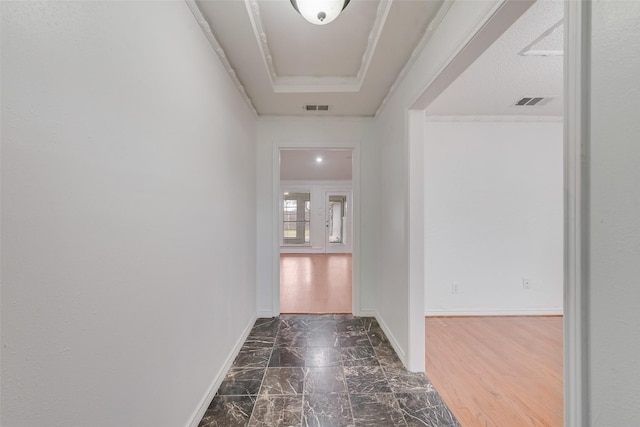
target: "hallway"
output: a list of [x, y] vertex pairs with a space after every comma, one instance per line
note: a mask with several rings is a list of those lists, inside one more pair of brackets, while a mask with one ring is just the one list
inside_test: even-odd
[[282, 313], [292, 314], [297, 313], [310, 313], [315, 314], [338, 313], [350, 314], [352, 310], [352, 254], [280, 254], [280, 308]]
[[355, 318], [350, 315], [283, 315], [278, 318], [257, 320], [248, 338], [198, 427], [274, 427], [283, 426], [326, 427], [405, 427], [422, 426], [455, 427], [459, 425], [429, 381], [422, 373], [411, 373], [405, 370], [376, 320], [372, 318]]

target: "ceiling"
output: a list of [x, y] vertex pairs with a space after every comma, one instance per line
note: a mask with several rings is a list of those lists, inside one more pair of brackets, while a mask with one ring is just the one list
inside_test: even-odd
[[[427, 108], [427, 115], [513, 116], [563, 116], [563, 23], [564, 5], [562, 0], [538, 0], [499, 38], [446, 89]], [[544, 105], [517, 107], [513, 105], [522, 97], [547, 97], [552, 99]]]
[[[352, 151], [342, 149], [324, 150], [320, 149], [280, 150], [280, 180], [352, 180]], [[320, 162], [316, 161], [319, 157], [323, 160]]]
[[[416, 53], [421, 51], [451, 6], [452, 1], [436, 0], [352, 0], [336, 20], [326, 25], [318, 26], [309, 23], [294, 10], [289, 0], [186, 0], [210, 42], [240, 91], [258, 115], [355, 116], [374, 116], [413, 63]], [[539, 0], [427, 107], [427, 116], [561, 116], [563, 112], [563, 24], [563, 0]], [[516, 107], [515, 102], [524, 97], [545, 97], [545, 101], [536, 106]], [[305, 111], [305, 105], [329, 105], [328, 111]]]
[[[307, 115], [372, 116], [377, 112], [405, 67], [411, 66], [412, 52], [421, 50], [435, 27], [452, 3], [440, 0], [352, 0], [336, 20], [326, 25], [317, 26], [308, 22], [297, 13], [288, 0], [186, 0], [188, 4], [235, 82], [259, 115]], [[303, 107], [307, 105], [329, 105], [329, 111], [306, 112]]]

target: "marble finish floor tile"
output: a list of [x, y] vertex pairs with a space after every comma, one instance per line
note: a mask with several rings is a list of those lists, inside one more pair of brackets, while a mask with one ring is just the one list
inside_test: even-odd
[[407, 423], [408, 427], [460, 427], [460, 425], [439, 395], [435, 391], [427, 393], [399, 393], [395, 395]]
[[323, 330], [313, 332], [309, 332], [307, 338], [307, 346], [312, 347], [336, 347], [339, 345], [338, 338], [338, 333], [335, 331]]
[[247, 426], [255, 404], [255, 397], [251, 396], [215, 396], [200, 422], [199, 427], [243, 427]]
[[301, 395], [303, 391], [305, 376], [305, 370], [301, 367], [280, 367], [276, 368], [267, 368], [259, 395]]
[[372, 347], [370, 346], [350, 347], [342, 347], [342, 358], [344, 366], [379, 366], [379, 363]]
[[340, 350], [334, 347], [307, 347], [305, 354], [305, 367], [342, 367], [342, 358]]
[[352, 366], [343, 368], [348, 391], [352, 394], [359, 393], [390, 393], [391, 389], [382, 368], [375, 366]]
[[302, 419], [302, 396], [260, 396], [256, 402], [253, 411], [248, 427], [281, 427], [300, 426]]
[[319, 368], [307, 368], [304, 387], [304, 394], [311, 394], [344, 393], [347, 391], [346, 388], [344, 375], [344, 371], [342, 367], [321, 367]]
[[274, 426], [317, 427], [415, 427], [419, 426], [440, 427], [459, 427], [458, 423], [424, 374], [407, 372], [377, 321], [373, 319], [342, 315], [285, 315], [271, 319], [258, 319], [200, 423], [198, 427], [270, 427]]
[[272, 348], [243, 348], [239, 353], [233, 363], [233, 367], [241, 367], [246, 368], [253, 367], [257, 368], [266, 367], [269, 362], [272, 352]]
[[350, 347], [367, 346], [371, 346], [371, 344], [368, 336], [365, 332], [359, 331], [344, 331], [342, 332], [338, 332], [338, 345], [341, 347]]
[[268, 366], [271, 367], [305, 367], [305, 349], [298, 347], [274, 347]]
[[303, 418], [303, 427], [354, 427], [354, 422], [348, 395], [345, 393], [340, 394], [318, 394], [306, 395], [304, 399]]
[[403, 369], [404, 367], [401, 361], [391, 346], [378, 346], [374, 347], [374, 351], [379, 362], [382, 367], [391, 368], [396, 368]]
[[222, 395], [257, 395], [261, 386], [265, 371], [265, 368], [241, 368], [240, 367], [230, 369], [230, 370], [221, 384], [217, 394]]
[[352, 394], [350, 395], [355, 427], [377, 427], [381, 426], [390, 427], [406, 427], [406, 423], [403, 414], [397, 401], [394, 395], [390, 393], [382, 394]]
[[424, 392], [431, 392], [435, 390], [432, 385], [423, 373], [410, 372], [403, 368], [383, 368], [383, 369], [388, 380], [391, 388], [394, 393], [421, 391]]

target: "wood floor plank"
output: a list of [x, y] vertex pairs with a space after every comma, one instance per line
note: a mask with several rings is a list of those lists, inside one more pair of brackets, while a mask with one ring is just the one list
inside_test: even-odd
[[281, 254], [280, 261], [280, 308], [282, 313], [352, 313], [352, 259], [351, 254]]
[[463, 427], [513, 427], [539, 426], [558, 427], [563, 425], [562, 338], [562, 317], [476, 317], [434, 318], [425, 319], [426, 341], [426, 373], [432, 382]]

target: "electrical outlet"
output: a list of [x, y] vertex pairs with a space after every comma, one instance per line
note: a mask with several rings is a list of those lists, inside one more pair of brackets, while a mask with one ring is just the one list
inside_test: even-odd
[[522, 283], [522, 287], [527, 290], [531, 288], [530, 281], [528, 278], [523, 278]]
[[453, 282], [451, 286], [451, 290], [452, 294], [458, 294], [459, 292], [459, 284], [457, 282]]

